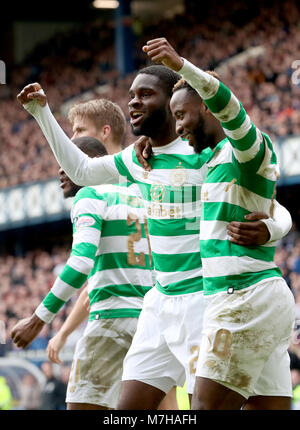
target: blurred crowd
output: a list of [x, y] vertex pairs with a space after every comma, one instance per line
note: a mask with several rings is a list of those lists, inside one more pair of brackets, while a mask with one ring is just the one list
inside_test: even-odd
[[[21, 319], [31, 315], [50, 289], [56, 277], [62, 269], [69, 255], [70, 243], [65, 246], [54, 247], [50, 253], [40, 249], [28, 252], [22, 257], [17, 257], [10, 255], [0, 257], [0, 277], [1, 281], [0, 296], [0, 321], [5, 322], [6, 334], [6, 343], [0, 346], [0, 355], [7, 357], [18, 356], [19, 349], [11, 342], [10, 333], [13, 326]], [[275, 262], [280, 268], [295, 298], [296, 304], [296, 312], [295, 329], [290, 343], [291, 369], [295, 393], [294, 409], [300, 409], [300, 233], [294, 224], [288, 235], [279, 242], [275, 256]], [[45, 405], [41, 406], [42, 396], [37, 394], [41, 389], [32, 375], [25, 374], [22, 381], [18, 396], [17, 409], [36, 409], [40, 408], [47, 409], [62, 409], [61, 393], [65, 391], [70, 369], [70, 359], [54, 374], [53, 369], [45, 368], [46, 355], [42, 358], [35, 358], [33, 353], [31, 361], [38, 365], [47, 378], [48, 373], [52, 375], [53, 381], [50, 385], [55, 391], [50, 393], [45, 388]], [[59, 312], [51, 324], [44, 327], [39, 335], [26, 350], [28, 352], [45, 352], [49, 341], [58, 331], [69, 314], [78, 296], [74, 296]], [[78, 334], [72, 338], [73, 345], [70, 345], [73, 349], [78, 338]], [[57, 398], [57, 406], [49, 406]]]
[[[147, 40], [160, 36], [166, 36], [182, 56], [205, 69], [214, 69], [227, 62], [229, 58], [258, 46], [262, 49], [258, 56], [250, 56], [241, 63], [228, 64], [221, 72], [221, 77], [233, 90], [242, 101], [254, 122], [274, 139], [291, 134], [300, 134], [300, 92], [297, 84], [299, 74], [293, 65], [294, 61], [300, 59], [300, 5], [292, 0], [275, 1], [255, 0], [250, 4], [237, 0], [231, 1], [228, 8], [225, 1], [220, 8], [215, 0], [201, 13], [196, 14], [189, 11], [170, 20], [163, 20], [152, 25], [140, 27], [133, 25], [135, 33], [134, 59], [136, 69], [147, 64], [147, 59], [141, 48]], [[106, 84], [104, 96], [118, 103], [127, 115], [128, 89], [135, 73], [122, 77], [118, 76], [115, 63], [113, 23], [99, 20], [84, 25], [79, 29], [56, 35], [49, 41], [38, 46], [24, 62], [14, 68], [10, 74], [8, 85], [0, 87], [0, 109], [2, 120], [0, 127], [0, 147], [4, 149], [0, 162], [0, 188], [57, 176], [57, 164], [43, 136], [35, 122], [16, 102], [16, 95], [27, 83], [39, 81], [46, 92], [50, 105], [62, 127], [70, 135], [71, 129], [67, 120], [59, 111], [62, 104], [88, 90], [92, 97], [99, 97], [95, 87]], [[133, 142], [129, 127], [125, 145]]]
[[[23, 257], [18, 257], [10, 255], [0, 256], [0, 276], [1, 280], [0, 297], [0, 321], [5, 321], [6, 333], [6, 343], [1, 345], [2, 355], [5, 355], [8, 351], [17, 350], [10, 338], [11, 328], [17, 323], [19, 319], [29, 317], [49, 291], [58, 275], [69, 257], [70, 247], [55, 247], [51, 253], [38, 249], [29, 252]], [[75, 295], [71, 301], [67, 303], [50, 325], [45, 325], [40, 334], [29, 347], [29, 349], [45, 349], [49, 339], [57, 333], [69, 313], [73, 303], [77, 296]]]
[[0, 316], [1, 328], [5, 327], [5, 339], [1, 338], [0, 349], [0, 357], [20, 358], [28, 360], [39, 368], [45, 379], [45, 383], [41, 384], [33, 373], [19, 367], [20, 377], [15, 376], [16, 369], [9, 371], [10, 365], [0, 367], [0, 409], [23, 409], [30, 410], [41, 409], [46, 410], [65, 409], [65, 396], [72, 358], [76, 342], [84, 327], [79, 328], [68, 340], [65, 348], [69, 353], [62, 366], [54, 365], [48, 361], [46, 350], [49, 340], [57, 333], [70, 312], [78, 294], [74, 295], [72, 299], [61, 309], [51, 324], [46, 324], [38, 336], [24, 352], [16, 347], [11, 340], [10, 335], [12, 327], [21, 319], [31, 316], [36, 308], [48, 292], [67, 260], [70, 252], [70, 245], [54, 247], [51, 252], [38, 249], [28, 252], [23, 256], [4, 255], [0, 257], [0, 277], [1, 281], [0, 296]]
[[[177, 16], [171, 20], [164, 20], [136, 32], [135, 63], [137, 69], [148, 64], [141, 48], [147, 40], [160, 36], [166, 36], [181, 55], [204, 69], [214, 69], [226, 64], [229, 58], [258, 46], [262, 47], [261, 54], [246, 59], [241, 63], [228, 63], [226, 67], [222, 67], [221, 76], [243, 103], [253, 121], [274, 140], [284, 136], [300, 134], [300, 88], [292, 77], [296, 71], [293, 67], [293, 61], [300, 59], [300, 5], [291, 0], [283, 1], [254, 0], [249, 5], [239, 0], [233, 0], [228, 9], [224, 0], [222, 8], [218, 8], [213, 0], [201, 16], [188, 11], [184, 16]], [[57, 177], [57, 163], [37, 124], [16, 101], [16, 95], [27, 83], [40, 82], [47, 95], [51, 109], [67, 134], [71, 135], [71, 128], [67, 118], [60, 113], [61, 104], [86, 91], [91, 91], [91, 98], [100, 97], [95, 87], [106, 84], [107, 91], [101, 95], [118, 103], [127, 115], [128, 89], [135, 73], [120, 78], [116, 69], [113, 46], [114, 34], [113, 24], [99, 20], [65, 34], [59, 34], [35, 49], [22, 65], [16, 66], [11, 73], [8, 84], [0, 87], [0, 146], [1, 150], [0, 169], [0, 189], [27, 182]], [[10, 330], [19, 319], [30, 316], [49, 290], [68, 257], [70, 243], [65, 246], [54, 247], [51, 252], [39, 249], [28, 252], [23, 256], [0, 255], [0, 321], [5, 321], [6, 333], [6, 344], [0, 344], [0, 357], [18, 350], [10, 340]], [[294, 358], [293, 379], [295, 388], [300, 385], [300, 235], [295, 224], [293, 230], [279, 243], [275, 259], [295, 297], [297, 315], [294, 335], [291, 344], [291, 352]], [[55, 335], [68, 315], [76, 296], [60, 310], [52, 324], [46, 326], [28, 349], [44, 351], [50, 338]], [[29, 375], [25, 375], [22, 386], [23, 399], [19, 404], [20, 409], [40, 408], [36, 384]], [[128, 129], [125, 146], [135, 140]], [[68, 368], [65, 368], [59, 380], [67, 379]], [[25, 400], [29, 398], [34, 407], [28, 406]], [[48, 368], [44, 373], [52, 374]]]

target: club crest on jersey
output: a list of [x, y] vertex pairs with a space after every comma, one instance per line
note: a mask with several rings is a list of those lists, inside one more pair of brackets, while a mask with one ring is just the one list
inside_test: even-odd
[[170, 176], [169, 177], [171, 185], [176, 186], [181, 186], [187, 183], [188, 175], [187, 171], [181, 164], [181, 162], [179, 162], [178, 166], [170, 172]]
[[165, 188], [163, 184], [152, 184], [150, 189], [150, 193], [151, 199], [152, 200], [156, 202], [160, 202], [162, 201], [165, 194]]
[[95, 224], [96, 222], [94, 218], [89, 216], [83, 216], [81, 217], [75, 217], [74, 221], [76, 230], [81, 229], [79, 228], [89, 227]]

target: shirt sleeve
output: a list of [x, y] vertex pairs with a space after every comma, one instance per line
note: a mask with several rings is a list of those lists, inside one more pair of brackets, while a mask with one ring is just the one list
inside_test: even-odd
[[50, 109], [48, 103], [42, 108], [35, 99], [27, 103], [23, 107], [35, 118], [50, 146], [58, 163], [74, 183], [82, 186], [93, 185], [97, 185], [105, 183], [117, 183], [120, 175], [116, 166], [113, 155], [109, 155], [101, 157], [91, 158], [79, 149], [64, 132], [57, 122]]
[[277, 241], [287, 235], [290, 230], [292, 226], [292, 219], [289, 211], [275, 200], [274, 201], [274, 209], [273, 218], [264, 219], [260, 220], [266, 224], [270, 234], [270, 240], [266, 243]]
[[184, 59], [184, 64], [182, 68], [178, 73], [196, 90], [212, 114], [219, 120], [226, 135], [232, 146], [234, 155], [239, 163], [245, 163], [255, 158], [260, 152], [260, 159], [264, 158], [266, 151], [273, 151], [265, 142], [261, 131], [254, 125], [240, 102], [234, 94], [221, 82], [216, 78], [208, 73], [196, 67], [188, 61]]
[[40, 305], [37, 308], [35, 312], [38, 317], [46, 323], [50, 323], [54, 317], [61, 308], [71, 297], [76, 292], [83, 286], [87, 279], [90, 272], [94, 265], [95, 257], [100, 241], [103, 218], [106, 208], [106, 203], [103, 199], [95, 198], [95, 192], [92, 188], [84, 187], [76, 195], [72, 209], [73, 231], [73, 240], [71, 254], [63, 270], [54, 283], [51, 289]]

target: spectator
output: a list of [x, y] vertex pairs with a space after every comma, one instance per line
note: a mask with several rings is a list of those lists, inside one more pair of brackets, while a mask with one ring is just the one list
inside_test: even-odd
[[43, 372], [46, 377], [46, 382], [41, 394], [41, 401], [40, 410], [61, 410], [65, 409], [66, 384], [56, 377], [54, 376], [52, 363], [48, 362], [44, 362], [41, 367]]
[[1, 376], [0, 377], [0, 410], [8, 410], [12, 409], [12, 404], [13, 400], [10, 388], [6, 381], [5, 377]]
[[41, 394], [39, 385], [33, 375], [29, 373], [24, 375], [22, 382], [20, 397], [19, 409], [32, 410], [38, 410], [40, 406], [41, 400]]
[[295, 354], [290, 352], [291, 363], [290, 367], [291, 369], [291, 373], [293, 389], [293, 399], [292, 408], [295, 410], [300, 410], [300, 358], [296, 355]]
[[[222, 79], [230, 83], [232, 89], [243, 102], [249, 114], [256, 124], [269, 134], [274, 141], [281, 137], [292, 134], [300, 134], [300, 87], [293, 83], [291, 78], [294, 71], [292, 67], [293, 61], [300, 58], [300, 34], [298, 24], [300, 17], [299, 5], [291, 0], [274, 1], [271, 5], [267, 0], [254, 0], [249, 7], [246, 15], [244, 2], [237, 0], [229, 2], [225, 0], [220, 8], [211, 1], [211, 6], [206, 8], [205, 14], [198, 16], [191, 12], [191, 6], [184, 15], [173, 17], [172, 20], [163, 19], [155, 25], [143, 25], [143, 34], [137, 39], [135, 53], [136, 67], [144, 66], [147, 59], [140, 49], [145, 41], [157, 36], [158, 25], [160, 32], [167, 35], [170, 42], [179, 47], [184, 56], [203, 68], [215, 68], [227, 62], [227, 66], [221, 71]], [[108, 23], [100, 20], [86, 24], [77, 30], [55, 36], [49, 41], [37, 47], [24, 64], [16, 66], [12, 72], [10, 87], [0, 92], [0, 112], [4, 113], [0, 127], [0, 143], [10, 151], [3, 151], [0, 163], [0, 187], [12, 186], [26, 182], [57, 177], [57, 163], [38, 127], [25, 111], [19, 108], [14, 99], [19, 90], [30, 80], [39, 81], [46, 90], [58, 120], [69, 135], [71, 131], [69, 122], [58, 111], [64, 102], [89, 90], [91, 99], [97, 97], [98, 85], [103, 85], [101, 95], [117, 102], [126, 113], [128, 98], [127, 93], [132, 76], [120, 77], [115, 67], [113, 36], [114, 28]], [[262, 47], [262, 54], [247, 59], [242, 63], [231, 65], [227, 60], [251, 47]], [[128, 126], [126, 145], [132, 141]]]

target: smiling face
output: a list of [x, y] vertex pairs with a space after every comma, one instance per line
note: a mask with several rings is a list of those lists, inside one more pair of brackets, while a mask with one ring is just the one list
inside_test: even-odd
[[135, 78], [129, 91], [130, 100], [128, 104], [130, 117], [130, 122], [132, 131], [135, 136], [144, 135], [150, 137], [155, 137], [159, 134], [159, 130], [163, 128], [170, 117], [169, 104], [169, 98], [164, 91], [157, 76], [141, 73]]
[[63, 191], [64, 198], [72, 197], [76, 195], [76, 194], [80, 189], [81, 187], [73, 183], [63, 170], [61, 167], [59, 170], [59, 177], [60, 183], [61, 181], [60, 187]]
[[211, 145], [211, 136], [208, 131], [207, 116], [204, 104], [199, 96], [189, 91], [185, 87], [174, 92], [170, 104], [171, 111], [176, 121], [176, 133], [183, 138], [186, 139], [193, 148], [196, 153], [200, 153], [205, 148]]

